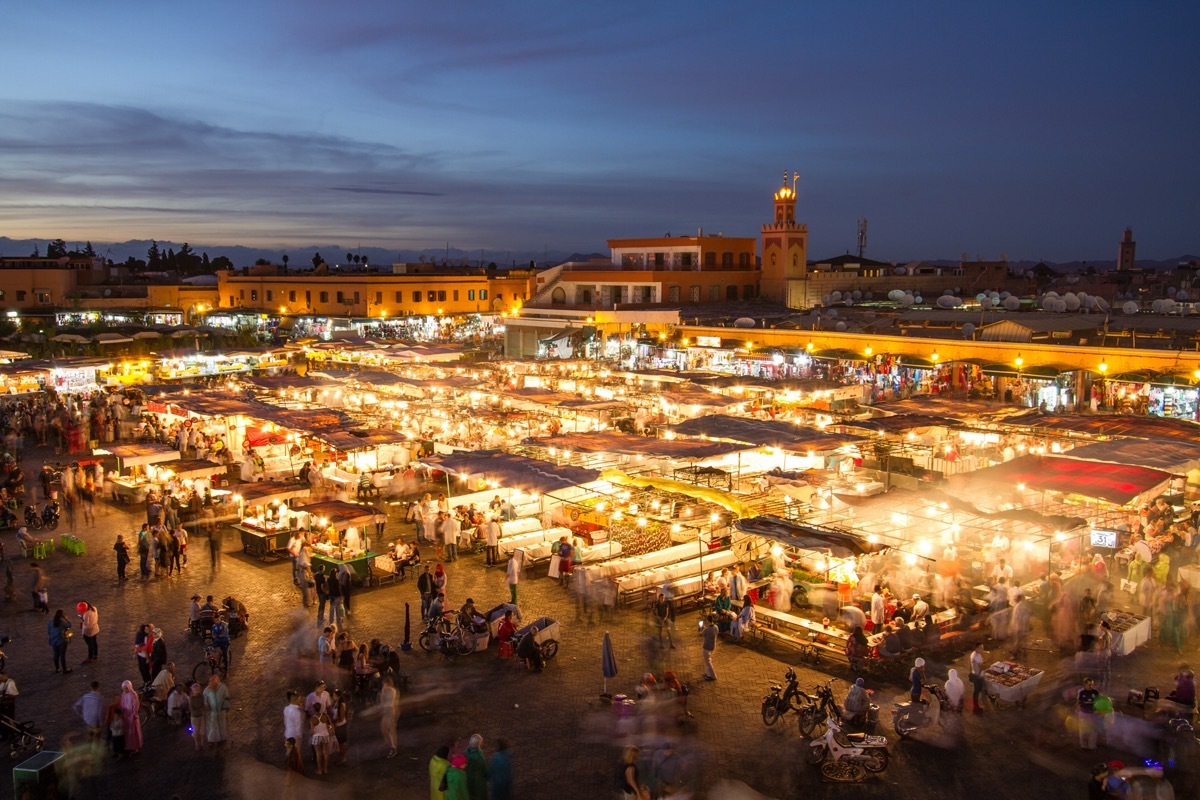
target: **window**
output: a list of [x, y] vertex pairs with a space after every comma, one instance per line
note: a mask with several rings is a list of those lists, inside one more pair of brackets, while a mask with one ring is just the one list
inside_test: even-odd
[[655, 252], [654, 255], [654, 264], [657, 266], [663, 266], [665, 262], [665, 254], [661, 252]]
[[472, 289], [473, 290], [468, 290], [468, 300], [470, 301], [474, 301], [475, 299], [476, 292]]
[[421, 300], [421, 291], [412, 291], [412, 301], [418, 304]]
[[229, 306], [232, 307], [235, 305], [235, 299], [233, 295], [229, 295]]
[[722, 267], [733, 267], [733, 252], [723, 252], [722, 255]]
[[743, 299], [749, 300], [755, 298], [755, 289], [754, 285], [750, 284], [743, 285]]
[[403, 302], [403, 295], [402, 291], [395, 291], [395, 303], [399, 304]]
[[256, 302], [258, 299], [258, 290], [251, 290], [250, 294], [250, 298], [251, 302]]
[[455, 302], [459, 300], [459, 290], [453, 290], [452, 294], [452, 298]]
[[307, 290], [305, 292], [305, 302], [306, 306], [311, 306], [312, 295], [311, 291]]
[[667, 296], [668, 302], [675, 303], [680, 302], [680, 286], [676, 285], [668, 285], [668, 292]]
[[726, 287], [726, 300], [737, 300], [738, 294], [738, 285], [730, 285]]
[[273, 290], [266, 290], [266, 301], [268, 302], [272, 302], [273, 300]]
[[704, 254], [704, 265], [709, 267], [716, 266], [716, 252], [708, 252]]
[[329, 293], [326, 291], [322, 291], [319, 295], [320, 303], [328, 303], [329, 299]]
[[16, 297], [17, 301], [24, 301], [26, 298], [26, 291], [22, 290], [16, 290]]
[[691, 267], [693, 264], [693, 253], [689, 252], [684, 252], [686, 253], [682, 253], [682, 258], [681, 262], [682, 266], [687, 267]]
[[481, 290], [480, 291], [479, 296], [480, 300], [485, 300], [487, 299], [488, 291], [485, 289]]
[[360, 300], [359, 292], [356, 290], [353, 294], [353, 302], [354, 304], [358, 304]]
[[344, 295], [342, 291], [338, 291], [336, 294], [336, 302], [340, 304], [344, 303]]
[[377, 291], [375, 297], [375, 304], [382, 304], [383, 300], [382, 301], [383, 294], [381, 291]]
[[501, 293], [497, 293], [495, 297], [496, 300], [501, 301], [503, 300], [503, 294]]
[[437, 293], [437, 300], [440, 302], [444, 302], [446, 299], [446, 291], [440, 289]]
[[239, 290], [239, 299], [245, 299], [245, 291], [246, 290], [243, 289]]
[[738, 259], [738, 266], [745, 268], [750, 266], [750, 254], [744, 252], [739, 254]]
[[426, 296], [427, 302], [435, 302], [437, 297], [436, 291], [432, 290], [427, 290]]
[[721, 297], [721, 288], [718, 284], [709, 285], [708, 297], [710, 301], [718, 301]]
[[701, 287], [697, 285], [693, 285], [689, 287], [689, 300], [694, 303], [699, 302], [701, 298]]
[[293, 290], [288, 293], [289, 298], [289, 302], [295, 303], [296, 299], [296, 291]]

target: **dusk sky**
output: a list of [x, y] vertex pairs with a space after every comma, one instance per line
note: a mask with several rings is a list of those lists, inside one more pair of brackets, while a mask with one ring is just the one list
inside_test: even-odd
[[1123, 227], [1133, 226], [1141, 259], [1200, 252], [1200, 71], [1196, 59], [1200, 2], [989, 3], [497, 2], [86, 2], [1, 2], [5, 44], [0, 76], [0, 237], [111, 241], [134, 238], [279, 247], [297, 253], [314, 244], [528, 251], [603, 251], [605, 239], [710, 232], [757, 237], [784, 169], [800, 171], [798, 217], [810, 227], [810, 258], [834, 256], [853, 248], [858, 217], [869, 217], [869, 255], [882, 259], [981, 257], [1113, 259]]

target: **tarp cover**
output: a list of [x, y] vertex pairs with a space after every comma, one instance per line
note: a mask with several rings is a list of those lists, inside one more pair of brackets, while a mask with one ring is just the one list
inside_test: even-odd
[[204, 477], [224, 473], [227, 469], [226, 465], [212, 462], [205, 459], [181, 459], [172, 461], [162, 467], [173, 472], [175, 477], [182, 479]]
[[680, 459], [702, 459], [716, 457], [753, 448], [753, 445], [723, 442], [676, 439], [672, 440], [651, 438], [614, 431], [599, 431], [586, 433], [575, 433], [526, 441], [533, 446], [588, 452], [601, 452], [648, 455]]
[[962, 477], [969, 481], [984, 481], [1012, 485], [1023, 484], [1028, 488], [1042, 491], [1046, 490], [1095, 498], [1122, 505], [1170, 480], [1171, 474], [1162, 471], [1143, 467], [1093, 462], [1045, 455], [1026, 455], [1005, 463], [971, 472]]
[[838, 423], [844, 426], [891, 433], [914, 429], [941, 426], [951, 426], [962, 423], [960, 420], [948, 417], [919, 414], [902, 414], [893, 416], [879, 417], [862, 420], [849, 420]]
[[96, 455], [111, 454], [117, 458], [122, 470], [128, 467], [160, 463], [179, 459], [180, 455], [177, 449], [168, 445], [153, 443], [138, 443], [134, 444], [109, 445], [104, 448], [98, 448], [92, 452]]
[[1149, 441], [1122, 439], [1085, 445], [1068, 451], [1066, 455], [1074, 459], [1132, 465], [1162, 470], [1178, 474], [1183, 473], [1200, 466], [1200, 443], [1185, 442]]
[[740, 531], [769, 538], [791, 547], [828, 552], [835, 557], [844, 558], [885, 550], [885, 545], [871, 543], [852, 533], [814, 526], [794, 523], [773, 516], [761, 516], [748, 519], [739, 519], [733, 525]]
[[343, 530], [349, 527], [359, 527], [374, 522], [377, 518], [386, 516], [376, 511], [372, 506], [334, 500], [314, 503], [293, 507], [293, 511], [305, 511], [315, 518], [325, 518], [328, 524], [338, 530]]
[[775, 446], [798, 451], [835, 449], [845, 444], [861, 441], [866, 437], [850, 434], [829, 434], [782, 421], [756, 419], [717, 414], [694, 418], [671, 427], [676, 434], [688, 436], [704, 436], [763, 446]]
[[662, 398], [665, 402], [681, 406], [712, 407], [724, 408], [746, 402], [745, 398], [736, 398], [712, 393], [705, 390], [675, 390], [663, 393]]
[[408, 436], [399, 431], [384, 429], [362, 429], [347, 431], [339, 430], [317, 432], [314, 437], [323, 441], [342, 452], [346, 452], [384, 445], [404, 442], [408, 441]]
[[599, 477], [599, 471], [568, 465], [558, 465], [545, 461], [497, 451], [464, 451], [451, 454], [433, 456], [422, 459], [422, 463], [450, 474], [478, 478], [513, 489], [546, 493], [596, 481]]
[[1100, 436], [1121, 436], [1135, 438], [1167, 440], [1183, 440], [1200, 443], [1200, 423], [1162, 417], [1127, 415], [1090, 415], [1054, 414], [1044, 415], [1033, 412], [1021, 416], [1008, 418], [1005, 424], [1032, 428], [1070, 431]]
[[244, 383], [261, 389], [275, 390], [304, 389], [334, 387], [341, 385], [339, 380], [311, 375], [284, 375], [282, 376], [247, 376], [240, 379]]
[[272, 500], [285, 500], [295, 497], [308, 497], [310, 493], [310, 486], [291, 482], [275, 481], [261, 481], [255, 483], [238, 486], [237, 490], [243, 499], [246, 506], [260, 505]]

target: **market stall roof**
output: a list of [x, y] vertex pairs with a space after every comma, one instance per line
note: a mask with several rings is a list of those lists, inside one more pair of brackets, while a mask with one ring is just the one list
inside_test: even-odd
[[1078, 460], [1072, 458], [1043, 455], [1025, 455], [1004, 463], [959, 476], [968, 481], [980, 481], [1006, 484], [1012, 486], [1022, 484], [1030, 489], [1080, 495], [1123, 505], [1169, 481], [1171, 473], [1143, 467]]
[[416, 361], [452, 361], [461, 358], [464, 350], [458, 345], [408, 345], [398, 344], [388, 348], [388, 356], [392, 358], [398, 358]]
[[351, 420], [343, 411], [331, 408], [287, 409], [269, 405], [264, 403], [255, 411], [247, 413], [255, 419], [274, 424], [284, 428], [311, 433], [316, 432], [344, 430], [354, 425]]
[[913, 429], [940, 426], [952, 426], [961, 424], [961, 420], [947, 417], [919, 414], [900, 414], [893, 416], [878, 417], [861, 420], [848, 420], [839, 422], [840, 425], [887, 433], [894, 433]]
[[50, 361], [39, 359], [28, 359], [24, 360], [0, 365], [0, 374], [10, 375], [38, 373], [49, 371], [53, 366]]
[[552, 437], [529, 440], [525, 443], [535, 446], [585, 452], [603, 452], [655, 456], [679, 459], [706, 459], [755, 448], [754, 446], [740, 443], [675, 439], [659, 439], [608, 430], [583, 433], [572, 433]]
[[1139, 466], [1181, 474], [1200, 466], [1200, 443], [1134, 440], [1122, 439], [1089, 444], [1074, 448], [1064, 454], [1073, 459]]
[[383, 515], [370, 505], [333, 500], [313, 503], [298, 507], [293, 507], [293, 510], [307, 512], [313, 517], [326, 519], [328, 524], [337, 530], [343, 530], [350, 527], [359, 527], [370, 524]]
[[299, 483], [278, 481], [261, 481], [255, 483], [239, 486], [235, 489], [247, 506], [259, 505], [272, 501], [282, 501], [297, 497], [308, 497], [310, 493], [310, 487]]
[[112, 455], [116, 457], [122, 470], [128, 467], [166, 462], [180, 459], [179, 450], [169, 445], [153, 443], [127, 444], [108, 445], [104, 448], [97, 448], [93, 450], [93, 455]]
[[772, 391], [793, 391], [808, 392], [825, 391], [841, 388], [845, 385], [836, 381], [814, 378], [795, 378], [772, 380], [749, 377], [728, 375], [718, 375], [714, 376], [703, 376], [690, 378], [690, 382], [699, 386], [726, 388], [734, 387], [749, 390]]
[[931, 395], [921, 395], [906, 399], [875, 404], [872, 408], [892, 414], [900, 415], [913, 413], [936, 416], [997, 418], [1026, 413], [1028, 409], [1022, 406], [998, 404], [992, 402]]
[[621, 401], [605, 400], [596, 400], [585, 398], [578, 398], [570, 400], [559, 402], [559, 407], [564, 408], [571, 408], [579, 410], [592, 411], [627, 407], [627, 403]]
[[169, 401], [171, 405], [192, 413], [208, 417], [224, 417], [241, 415], [256, 417], [265, 409], [274, 408], [262, 403], [224, 396], [193, 394], [184, 396], [176, 395], [172, 396]]
[[178, 459], [170, 462], [164, 469], [169, 469], [178, 479], [195, 479], [224, 473], [228, 470], [226, 465], [213, 462], [206, 459]]
[[311, 375], [305, 375], [261, 376], [255, 375], [242, 377], [240, 382], [262, 389], [273, 390], [303, 389], [341, 386], [341, 382], [333, 379]]
[[380, 386], [390, 386], [406, 382], [404, 378], [394, 373], [382, 370], [353, 370], [331, 369], [311, 370], [310, 374], [320, 376], [339, 381], [352, 381]]
[[409, 437], [400, 431], [388, 429], [360, 429], [358, 430], [326, 430], [315, 432], [314, 437], [323, 441], [340, 451], [347, 452], [390, 444], [400, 443], [409, 441]]
[[746, 398], [736, 398], [718, 394], [703, 390], [685, 390], [677, 389], [662, 393], [661, 397], [664, 401], [675, 405], [684, 406], [711, 407], [725, 408], [746, 402]]
[[574, 395], [533, 387], [525, 388], [500, 390], [496, 394], [547, 405], [556, 405], [578, 398]]
[[1200, 444], [1200, 425], [1194, 422], [1155, 416], [1111, 415], [1040, 414], [1036, 411], [1020, 416], [1006, 419], [1004, 424], [1046, 430], [1059, 430], [1099, 436], [1121, 436], [1135, 438], [1167, 440], [1183, 440]]
[[790, 450], [802, 451], [834, 449], [867, 438], [853, 434], [829, 434], [782, 421], [714, 414], [687, 420], [671, 427], [676, 434], [687, 436], [704, 436], [763, 446], [776, 446]]
[[886, 550], [886, 545], [870, 542], [850, 532], [804, 524], [799, 524], [771, 516], [735, 520], [734, 527], [742, 532], [769, 538], [787, 546], [803, 549], [825, 551], [838, 558], [846, 558]]
[[452, 454], [438, 455], [422, 459], [422, 463], [450, 474], [466, 477], [477, 477], [509, 488], [543, 493], [555, 491], [596, 481], [600, 475], [598, 471], [569, 465], [558, 465], [545, 461], [497, 451], [461, 451]]

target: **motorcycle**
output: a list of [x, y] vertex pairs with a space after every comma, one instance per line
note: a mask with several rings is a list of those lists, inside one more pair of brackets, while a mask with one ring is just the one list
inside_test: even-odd
[[[845, 733], [838, 719], [831, 715], [826, 720], [826, 732], [823, 736], [812, 741], [806, 754], [807, 762], [814, 765], [822, 764], [824, 774], [827, 764], [849, 764], [869, 772], [878, 773], [886, 769], [889, 762], [888, 742], [885, 737], [859, 733]], [[853, 780], [857, 770], [842, 771], [835, 768], [828, 771], [827, 776], [834, 780]]]
[[40, 530], [42, 527], [42, 520], [34, 504], [25, 506], [24, 513], [25, 526], [31, 530]]
[[[785, 674], [786, 688], [778, 684], [772, 684], [768, 695], [763, 698], [761, 709], [761, 716], [764, 724], [771, 726], [789, 711], [799, 712], [804, 711], [815, 716], [816, 710], [815, 700], [799, 689], [795, 672], [790, 667]], [[802, 698], [804, 704], [798, 707], [796, 702], [797, 698]], [[804, 720], [800, 727], [804, 729]]]
[[939, 726], [942, 706], [945, 696], [941, 688], [935, 685], [926, 685], [925, 689], [929, 691], [929, 699], [927, 703], [907, 701], [898, 702], [894, 704], [892, 721], [893, 727], [901, 738], [906, 738], [921, 728]]
[[48, 530], [54, 530], [59, 526], [61, 511], [58, 503], [52, 500], [46, 504], [42, 511], [41, 516], [42, 526]]
[[801, 736], [810, 737], [826, 718], [833, 716], [841, 725], [862, 732], [872, 732], [877, 728], [879, 709], [877, 704], [871, 703], [866, 711], [856, 714], [850, 714], [836, 701], [831, 680], [815, 687], [812, 705], [801, 708], [799, 714]]

